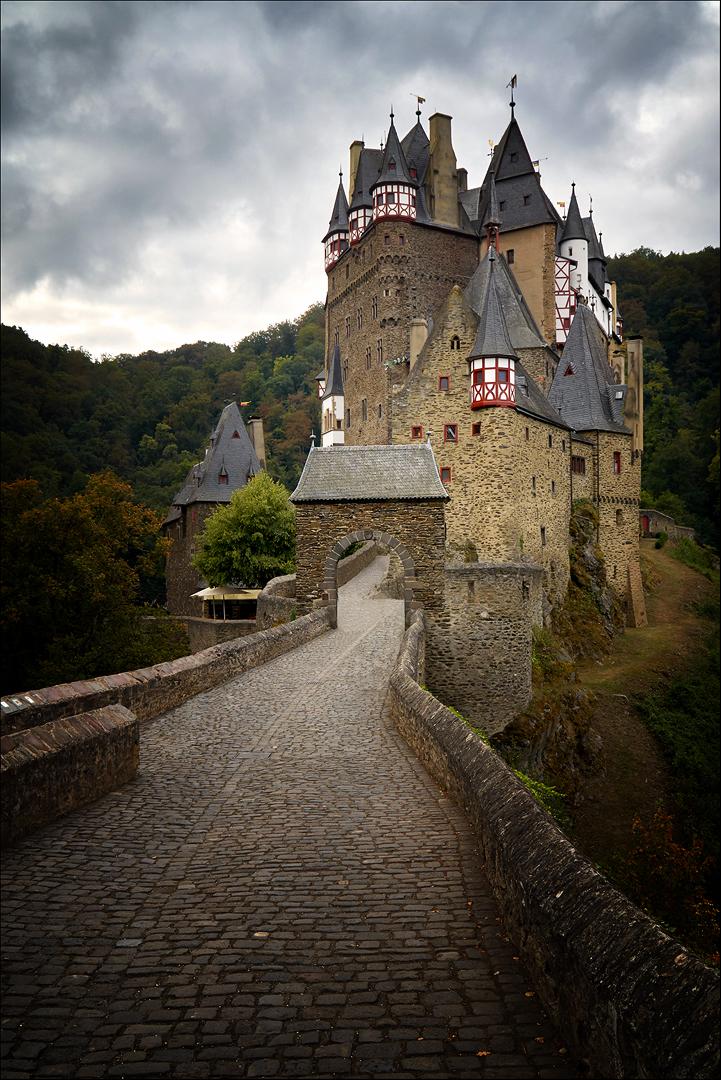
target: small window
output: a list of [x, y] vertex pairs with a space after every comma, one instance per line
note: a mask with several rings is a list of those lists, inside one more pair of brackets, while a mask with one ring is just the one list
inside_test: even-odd
[[576, 456], [572, 456], [572, 472], [582, 475], [585, 475], [585, 459], [581, 457]]
[[562, 441], [562, 452], [565, 453], [566, 449], [566, 443], [565, 439], [563, 440]]
[[564, 377], [568, 376], [572, 376], [574, 373], [572, 367], [569, 365], [566, 370], [564, 374]]
[[441, 481], [445, 483], [450, 482], [451, 478], [451, 467], [441, 467], [440, 472]]
[[505, 209], [506, 204], [505, 201], [500, 201], [499, 204], [499, 209], [502, 213]]
[[347, 382], [349, 370], [348, 360], [345, 360], [342, 365], [342, 381], [343, 383]]
[[552, 448], [552, 435], [549, 435], [548, 438], [548, 444], [549, 448]]
[[345, 334], [346, 338], [349, 338], [351, 333], [351, 317], [346, 315], [345, 324]]
[[373, 320], [377, 319], [378, 313], [378, 309], [377, 296], [373, 296], [371, 300], [371, 316]]
[[546, 531], [545, 527], [542, 526], [540, 530], [541, 532], [541, 540], [542, 546], [546, 546]]
[[384, 296], [386, 297], [390, 297], [391, 293], [391, 291], [389, 288], [384, 290]]
[[221, 484], [228, 484], [228, 474], [226, 473], [221, 473], [219, 477], [219, 480]]
[[514, 255], [514, 249], [509, 249], [506, 253], [506, 260], [509, 265], [514, 263], [515, 256]]
[[400, 246], [401, 244], [401, 246], [405, 245], [405, 236], [402, 234], [400, 234], [398, 240]]
[[449, 391], [449, 376], [440, 376], [438, 386], [439, 391]]
[[532, 478], [532, 490], [535, 491], [536, 489], [536, 478], [534, 475]]
[[382, 404], [378, 404], [378, 418], [382, 420]]
[[378, 366], [382, 365], [383, 361], [383, 346], [382, 339], [378, 339], [376, 346], [376, 362]]
[[384, 237], [384, 243], [387, 247], [388, 246], [390, 245], [391, 241], [390, 235], [386, 234]]
[[350, 264], [347, 264], [346, 267], [346, 279], [348, 279], [349, 278]]
[[460, 338], [456, 335], [451, 339], [450, 346], [451, 350], [460, 351]]
[[237, 430], [234, 430], [232, 437], [233, 438], [240, 438], [239, 434]]
[[555, 481], [552, 481], [551, 484], [551, 490], [552, 494], [555, 494]]
[[526, 441], [529, 441], [530, 437], [529, 427], [525, 427], [525, 437]]
[[523, 203], [525, 207], [531, 203], [531, 196], [529, 195], [525, 195], [523, 199]]
[[423, 430], [422, 426], [412, 426], [412, 439], [421, 439], [423, 436]]
[[472, 436], [481, 436], [481, 423], [474, 423], [472, 426]]
[[614, 452], [613, 457], [613, 470], [614, 474], [619, 475], [621, 472], [621, 456], [620, 452]]
[[346, 428], [350, 428], [351, 426], [351, 409], [347, 407], [346, 412]]
[[410, 170], [410, 176], [413, 180], [417, 178], [417, 170], [415, 166], [411, 166], [409, 172]]
[[548, 361], [546, 361], [545, 366], [545, 374], [547, 378], [549, 375], [549, 365]]
[[396, 163], [394, 159], [389, 160], [389, 170], [395, 171], [396, 167]]
[[444, 427], [444, 442], [457, 442], [458, 433], [457, 424], [446, 424]]
[[367, 346], [366, 351], [365, 357], [365, 361], [366, 371], [371, 370], [372, 366], [372, 350], [371, 346]]
[[616, 523], [617, 527], [622, 526], [624, 522], [623, 513], [623, 509], [616, 509]]
[[517, 163], [518, 161], [518, 153], [513, 151], [510, 155], [510, 159], [511, 163]]
[[361, 406], [362, 420], [363, 422], [367, 421], [368, 416], [367, 403], [367, 399], [362, 399]]
[[363, 313], [362, 307], [357, 309], [357, 326], [358, 330], [362, 330], [363, 324]]

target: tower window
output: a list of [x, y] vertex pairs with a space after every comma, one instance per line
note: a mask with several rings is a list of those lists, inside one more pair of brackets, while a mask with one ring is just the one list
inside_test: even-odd
[[372, 366], [372, 350], [371, 346], [367, 346], [366, 351], [365, 357], [366, 365], [366, 370], [370, 370]]
[[540, 530], [541, 532], [541, 540], [542, 546], [546, 546], [546, 531], [545, 527], [542, 526]]
[[347, 382], [349, 368], [347, 359], [342, 363], [342, 379], [343, 383]]
[[514, 249], [509, 249], [506, 253], [506, 260], [509, 265], [514, 263], [515, 260]]
[[376, 347], [376, 362], [378, 366], [382, 365], [383, 361], [383, 346], [382, 339], [378, 339]]
[[549, 435], [548, 438], [548, 444], [549, 448], [552, 448], [552, 435]]
[[511, 163], [516, 163], [518, 160], [518, 153], [513, 151], [510, 155], [510, 159]]
[[371, 302], [371, 316], [373, 320], [377, 319], [378, 315], [378, 310], [377, 295], [373, 295]]
[[396, 167], [396, 163], [394, 159], [389, 160], [389, 170], [395, 171]]
[[358, 330], [362, 330], [363, 324], [363, 313], [362, 307], [357, 309], [357, 324]]
[[440, 471], [440, 475], [441, 481], [445, 483], [451, 481], [451, 467], [441, 467]]
[[613, 457], [613, 470], [614, 474], [619, 475], [621, 472], [621, 456], [620, 452], [614, 452]]
[[523, 199], [523, 204], [528, 206], [531, 202], [531, 196], [529, 195], [525, 195]]
[[577, 456], [572, 456], [571, 461], [572, 472], [582, 475], [585, 475], [585, 459]]
[[532, 478], [532, 490], [535, 491], [536, 489], [536, 478], [534, 475]]
[[411, 435], [412, 439], [421, 439], [423, 436], [423, 430], [422, 426], [413, 426], [411, 430]]
[[449, 376], [439, 376], [438, 391], [449, 391]]
[[526, 441], [529, 441], [530, 436], [529, 429], [527, 426], [525, 429], [525, 437]]
[[506, 204], [505, 201], [500, 201], [499, 204], [499, 209], [502, 213], [505, 209]]
[[458, 429], [456, 424], [446, 424], [444, 427], [444, 442], [457, 442]]
[[481, 436], [481, 423], [474, 423], [472, 426], [472, 436]]
[[402, 233], [398, 238], [399, 244], [401, 246], [405, 245], [405, 237]]
[[555, 481], [552, 481], [551, 484], [551, 490], [552, 494], [555, 494]]
[[346, 412], [346, 428], [350, 428], [351, 426], [351, 409], [347, 407]]
[[345, 323], [345, 334], [346, 338], [349, 338], [351, 333], [351, 320], [350, 316], [346, 316]]
[[339, 345], [339, 330], [337, 327], [335, 330], [334, 337], [334, 341], [335, 345]]
[[382, 404], [378, 404], [378, 418], [382, 420]]
[[565, 453], [566, 449], [566, 439], [562, 440], [562, 452]]
[[410, 175], [412, 179], [416, 179], [417, 177], [417, 170], [415, 166], [411, 166], [410, 169]]
[[451, 350], [455, 350], [460, 351], [460, 338], [456, 335], [451, 339], [450, 346]]
[[362, 421], [367, 421], [368, 416], [367, 403], [367, 399], [362, 399], [361, 405]]
[[219, 480], [221, 484], [228, 484], [228, 474], [226, 473], [221, 473], [219, 477]]
[[623, 515], [623, 509], [616, 509], [616, 526], [622, 526], [624, 522]]
[[390, 245], [391, 241], [390, 235], [386, 234], [385, 236], [384, 234], [384, 244], [386, 245]]

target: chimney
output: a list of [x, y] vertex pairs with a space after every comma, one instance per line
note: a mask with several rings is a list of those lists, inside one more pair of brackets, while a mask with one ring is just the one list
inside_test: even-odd
[[247, 428], [250, 440], [259, 462], [262, 469], [266, 470], [266, 464], [264, 444], [263, 421], [261, 417], [250, 417], [248, 423]]
[[458, 180], [458, 191], [463, 192], [467, 191], [467, 170], [464, 168], [458, 168], [457, 172]]
[[431, 216], [435, 222], [455, 227], [459, 226], [458, 193], [458, 180], [456, 159], [451, 140], [451, 116], [437, 113], [429, 118], [430, 158], [427, 183]]
[[355, 140], [350, 147], [350, 170], [348, 194], [349, 203], [352, 200], [356, 177], [359, 164], [361, 150], [363, 149], [364, 145], [363, 141]]

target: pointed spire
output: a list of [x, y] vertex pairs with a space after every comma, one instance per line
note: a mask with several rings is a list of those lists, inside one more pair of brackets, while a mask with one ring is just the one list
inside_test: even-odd
[[328, 231], [324, 240], [333, 233], [338, 232], [347, 232], [348, 228], [348, 203], [343, 185], [341, 169], [340, 176], [340, 180], [332, 213], [329, 224]]
[[393, 113], [391, 111], [391, 124], [385, 146], [380, 172], [375, 184], [399, 182], [417, 187], [417, 181], [411, 178], [403, 150], [394, 125]]
[[496, 284], [494, 269], [496, 258], [495, 251], [491, 247], [488, 254], [489, 266], [489, 279], [475, 342], [468, 359], [476, 359], [486, 357], [504, 357], [517, 360], [518, 357], [511, 343], [505, 320], [500, 296]]
[[331, 396], [344, 396], [344, 392], [342, 376], [340, 350], [339, 345], [335, 344], [331, 359], [326, 387], [325, 391], [323, 395], [323, 400]]
[[576, 239], [587, 240], [586, 234], [581, 217], [575, 192], [575, 182], [572, 185], [572, 194], [561, 239], [561, 242]]
[[496, 190], [494, 172], [490, 171], [490, 189], [487, 207], [483, 222], [487, 231], [488, 248], [494, 247], [498, 251], [498, 237], [499, 227], [502, 223], [500, 217], [500, 213]]

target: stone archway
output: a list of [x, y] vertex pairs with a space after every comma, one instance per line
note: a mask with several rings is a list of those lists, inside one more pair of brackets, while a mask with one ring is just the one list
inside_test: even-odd
[[323, 595], [329, 612], [331, 628], [337, 628], [337, 602], [338, 598], [337, 579], [337, 566], [342, 555], [352, 544], [372, 540], [390, 548], [400, 558], [404, 572], [404, 604], [405, 626], [409, 626], [411, 613], [413, 606], [413, 590], [418, 584], [415, 577], [415, 563], [406, 547], [392, 535], [377, 529], [368, 529], [349, 533], [337, 541], [326, 558], [323, 570]]

